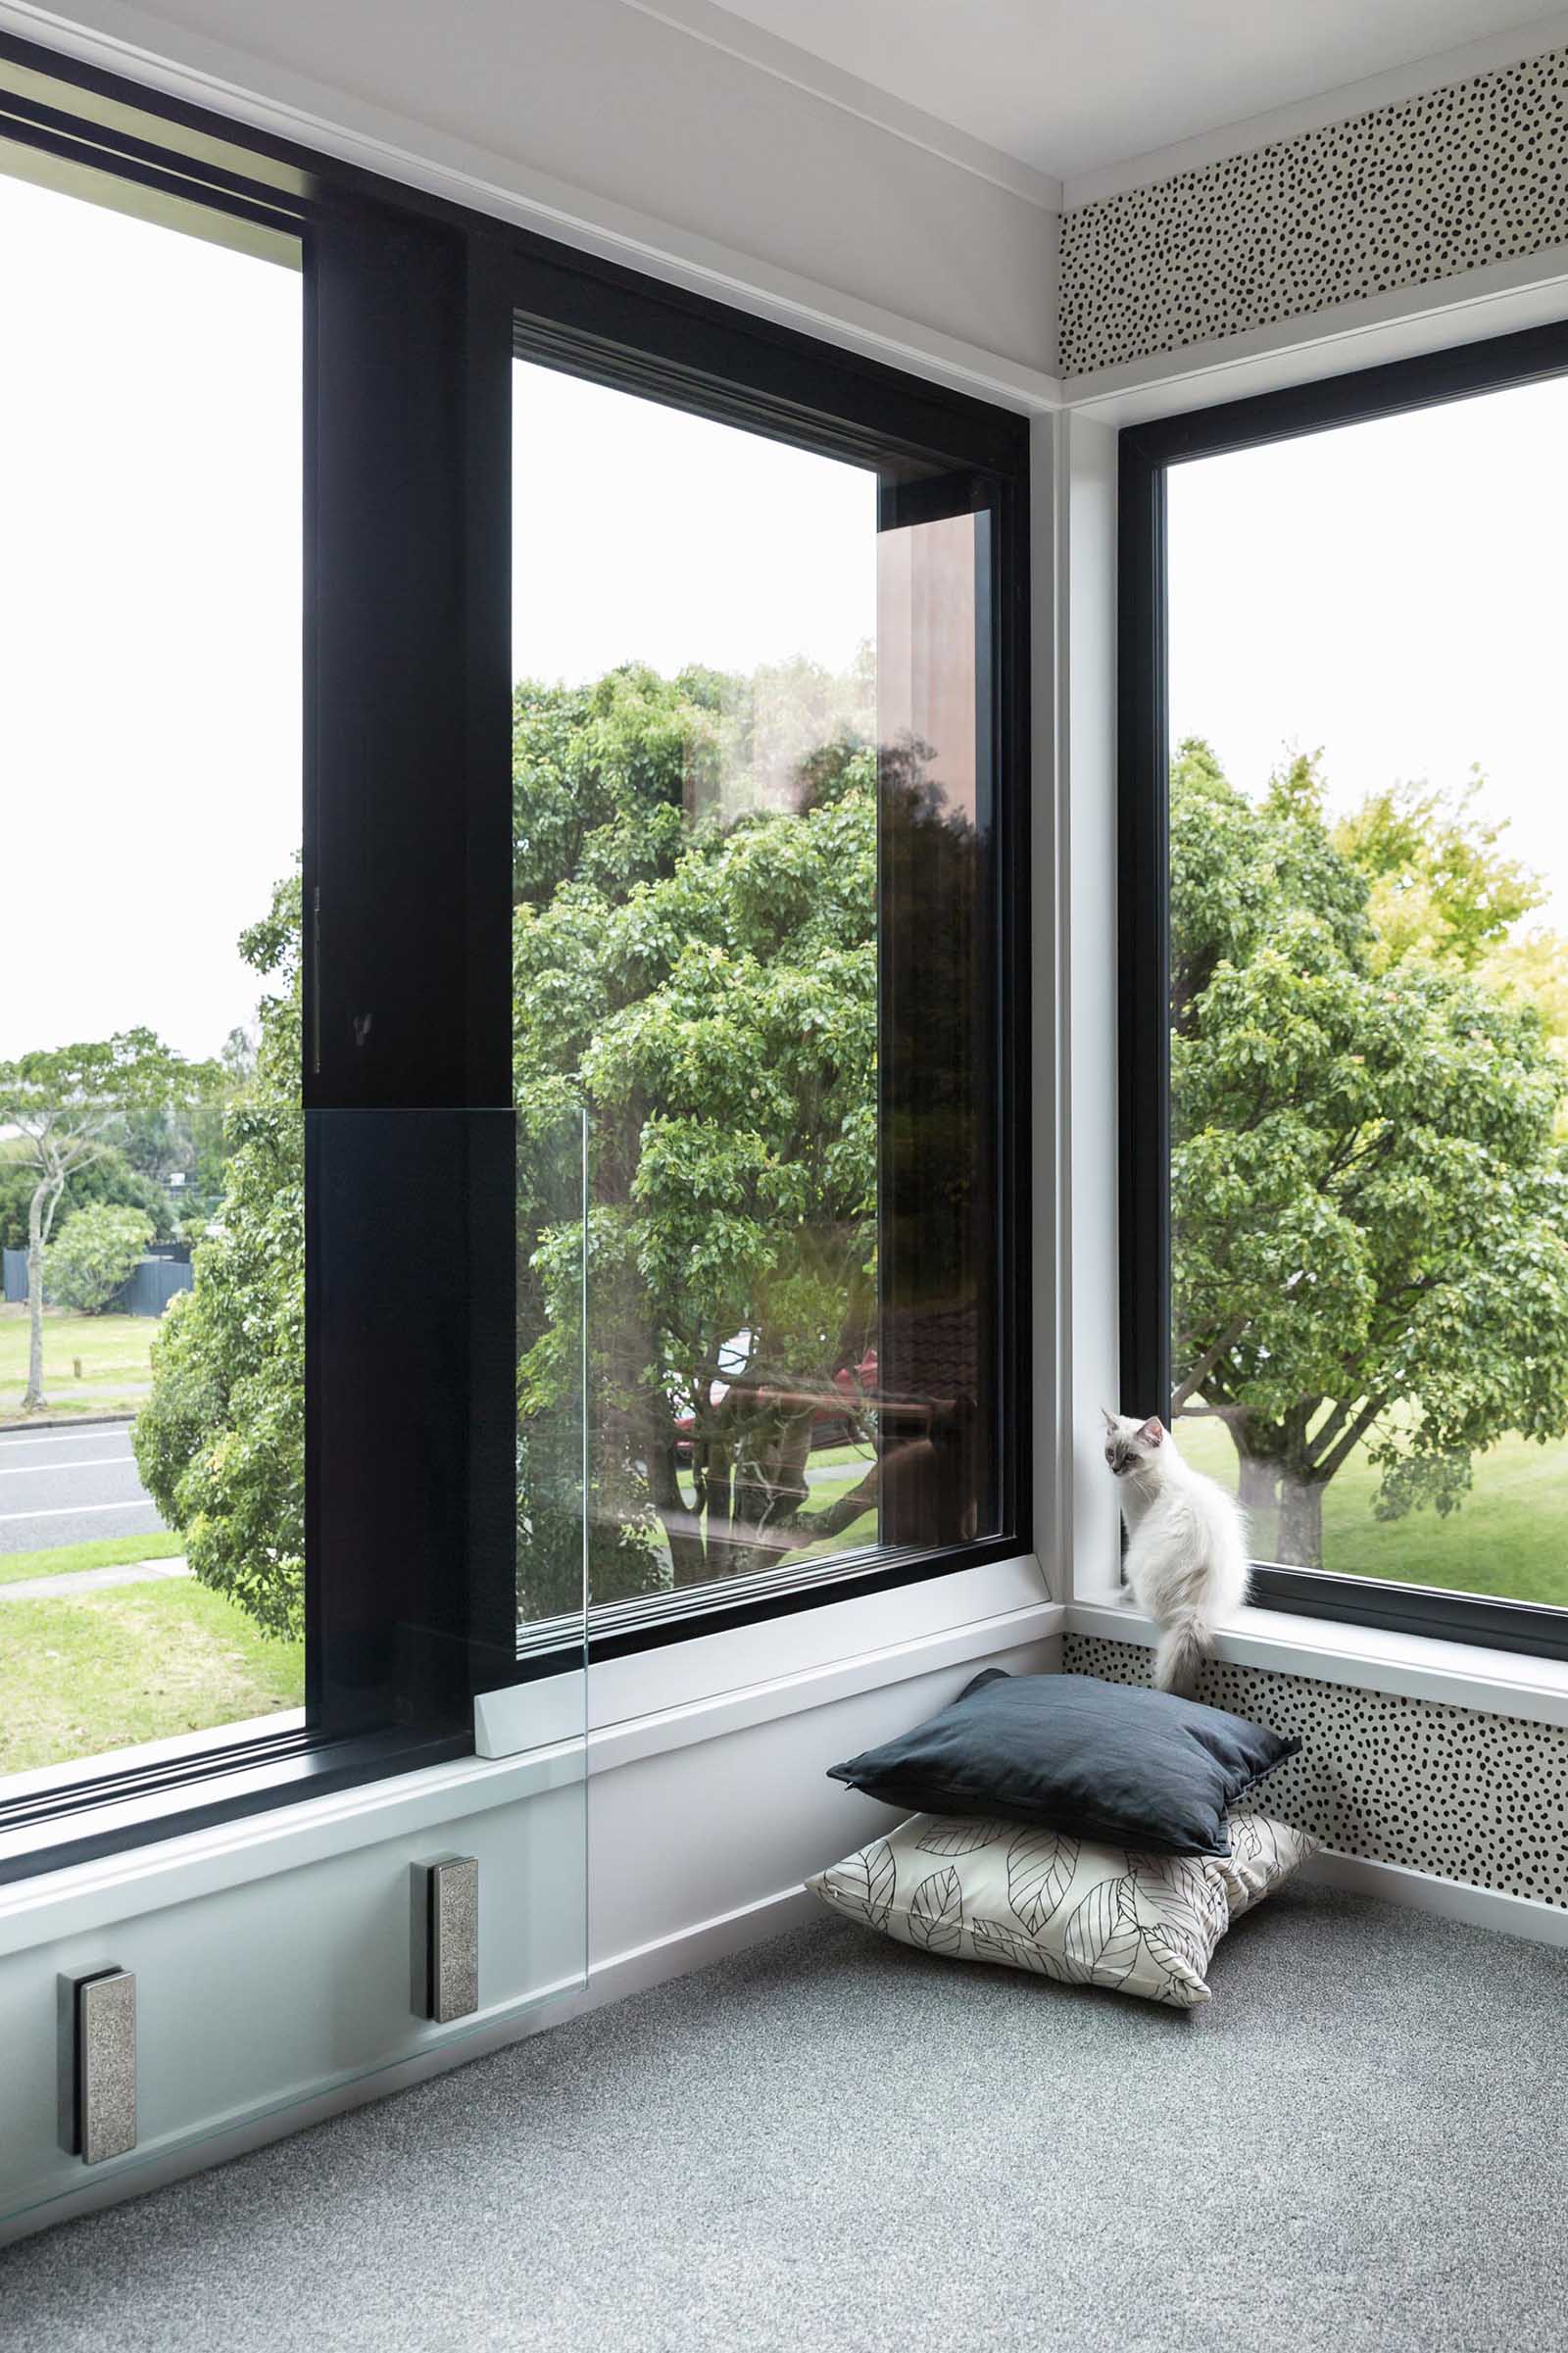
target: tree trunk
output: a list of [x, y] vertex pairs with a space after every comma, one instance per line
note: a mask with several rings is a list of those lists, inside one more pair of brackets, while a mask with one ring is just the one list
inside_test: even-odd
[[813, 1425], [811, 1410], [775, 1417], [764, 1445], [758, 1430], [750, 1431], [745, 1448], [746, 1472], [737, 1467], [734, 1483], [732, 1575], [774, 1564], [801, 1540], [794, 1528], [810, 1493], [806, 1473]]
[[733, 1464], [726, 1433], [702, 1437], [703, 1417], [699, 1412], [694, 1430], [694, 1467], [700, 1467], [701, 1479], [697, 1494], [705, 1541], [704, 1579], [718, 1579], [734, 1574], [735, 1512]]
[[1283, 1564], [1316, 1569], [1322, 1567], [1322, 1505], [1324, 1483], [1317, 1480], [1301, 1479], [1287, 1473], [1281, 1487], [1278, 1544], [1275, 1557]]
[[1252, 1455], [1239, 1448], [1239, 1477], [1238, 1499], [1243, 1509], [1250, 1515], [1273, 1514], [1279, 1505], [1281, 1467], [1278, 1461]]
[[29, 1326], [28, 1374], [23, 1401], [23, 1411], [40, 1411], [45, 1405], [43, 1351], [43, 1249], [62, 1183], [49, 1176], [36, 1185], [29, 1200], [26, 1266]]
[[675, 1462], [675, 1444], [672, 1430], [661, 1423], [650, 1426], [643, 1447], [651, 1498], [662, 1524], [670, 1551], [673, 1586], [680, 1587], [703, 1582], [707, 1574], [706, 1548], [697, 1527], [697, 1519], [680, 1493]]

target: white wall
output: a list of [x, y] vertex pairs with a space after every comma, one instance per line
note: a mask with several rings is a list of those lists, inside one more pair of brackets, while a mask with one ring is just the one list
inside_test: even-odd
[[1062, 1443], [1070, 1465], [1072, 1590], [1058, 1588], [1063, 1598], [1105, 1599], [1119, 1579], [1118, 1508], [1112, 1484], [1104, 1473], [1100, 1416], [1102, 1405], [1119, 1410], [1118, 1243], [1116, 643], [1116, 434], [1108, 427], [1070, 415], [1057, 419], [1058, 600], [1066, 616], [1058, 647], [1058, 800], [1068, 837], [1068, 943], [1065, 956], [1071, 1095], [1063, 1171], [1067, 1212], [1062, 1280], [1071, 1288], [1063, 1315], [1069, 1346]]
[[628, 240], [625, 259], [704, 264], [719, 291], [773, 289], [825, 326], [832, 318], [875, 318], [897, 345], [900, 321], [1027, 370], [1051, 370], [1055, 349], [1054, 210], [858, 113], [613, 0], [167, 0], [154, 12], [108, 0], [74, 0], [58, 17], [24, 0], [3, 0], [0, 25], [45, 42], [62, 21], [126, 48], [122, 68], [231, 111], [236, 94], [261, 103], [240, 110], [337, 153], [352, 133], [367, 164], [429, 185], [432, 166], [472, 179], [447, 191], [494, 211], [537, 206], [539, 226], [574, 234], [595, 226]]
[[[1061, 1611], [1046, 1601], [1034, 1563], [1020, 1560], [802, 1613], [745, 1634], [715, 1636], [594, 1670], [590, 1736], [515, 1756], [438, 1768], [0, 1890], [0, 2240], [143, 2188], [332, 2111], [777, 1931], [806, 1909], [801, 1879], [888, 1825], [888, 1811], [827, 1780], [825, 1768], [934, 1712], [985, 1663], [1037, 1672], [1059, 1663]], [[135, 2156], [89, 2173], [56, 2146], [56, 1974], [113, 1963], [138, 1976], [140, 2139]], [[481, 1874], [480, 2016], [458, 2030], [417, 2023], [409, 2012], [409, 1863], [452, 1850], [477, 1855]]]

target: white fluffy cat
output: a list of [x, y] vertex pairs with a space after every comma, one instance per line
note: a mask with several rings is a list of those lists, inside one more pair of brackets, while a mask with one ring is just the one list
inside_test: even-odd
[[1118, 1483], [1120, 1505], [1129, 1538], [1124, 1564], [1131, 1598], [1161, 1627], [1153, 1679], [1157, 1690], [1188, 1691], [1201, 1656], [1212, 1650], [1213, 1628], [1247, 1601], [1250, 1578], [1245, 1519], [1235, 1502], [1216, 1483], [1185, 1464], [1172, 1438], [1157, 1418], [1143, 1421], [1104, 1410], [1105, 1459]]

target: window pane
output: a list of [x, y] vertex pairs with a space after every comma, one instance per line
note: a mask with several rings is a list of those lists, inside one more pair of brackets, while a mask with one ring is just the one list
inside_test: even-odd
[[986, 880], [994, 813], [984, 664], [990, 516], [968, 514], [884, 530], [879, 543], [878, 703], [882, 936], [881, 1231], [879, 1261], [882, 1541], [892, 1544], [954, 1545], [999, 1526], [995, 1317], [994, 1038]]
[[[995, 1527], [990, 1176], [993, 1015], [979, 913], [991, 813], [979, 641], [987, 518], [881, 528], [875, 472], [523, 362], [514, 372], [514, 1082], [519, 1120], [519, 1608], [529, 1622], [572, 1606], [571, 1512], [561, 1509], [562, 1558], [537, 1539], [582, 1379], [588, 1410], [589, 1595], [604, 1606], [895, 1546], [955, 1544]], [[567, 1203], [558, 1222], [545, 1206], [561, 1119], [580, 1105], [587, 1124], [587, 1275]]]
[[1169, 477], [1175, 1407], [1182, 1450], [1241, 1493], [1257, 1558], [1568, 1606], [1568, 824], [1560, 722], [1568, 384], [1556, 380], [1174, 466]]
[[9, 785], [5, 920], [0, 929], [0, 1772], [41, 1770], [298, 1708], [303, 1700], [303, 1157], [299, 1105], [301, 315], [298, 255], [283, 236], [138, 191], [122, 205], [111, 178], [10, 148], [0, 174], [0, 290], [8, 352], [0, 379], [0, 497], [7, 562], [0, 569], [0, 769]]

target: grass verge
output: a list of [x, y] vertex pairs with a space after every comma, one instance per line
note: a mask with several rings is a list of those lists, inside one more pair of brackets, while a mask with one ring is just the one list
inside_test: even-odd
[[26, 1579], [66, 1574], [99, 1567], [132, 1565], [143, 1561], [175, 1558], [184, 1553], [184, 1538], [176, 1532], [162, 1531], [148, 1536], [90, 1540], [73, 1544], [17, 1553], [0, 1554], [0, 1586]]
[[[151, 1384], [151, 1346], [160, 1326], [158, 1318], [109, 1314], [90, 1317], [46, 1309], [44, 1320], [44, 1382], [49, 1415], [136, 1411]], [[0, 1417], [19, 1415], [27, 1372], [29, 1323], [24, 1305], [0, 1305]]]
[[[1458, 1510], [1443, 1518], [1429, 1508], [1382, 1523], [1372, 1515], [1379, 1475], [1359, 1448], [1324, 1491], [1324, 1568], [1330, 1571], [1568, 1607], [1568, 1443], [1541, 1444], [1508, 1436], [1474, 1459], [1472, 1490]], [[1236, 1453], [1226, 1431], [1214, 1422], [1178, 1420], [1176, 1436], [1185, 1459], [1236, 1492]], [[1260, 1516], [1252, 1534], [1254, 1556], [1267, 1559], [1274, 1536], [1265, 1514]]]
[[304, 1704], [304, 1645], [264, 1637], [233, 1602], [189, 1581], [163, 1582], [68, 1599], [0, 1602], [0, 1774], [80, 1760], [115, 1748], [204, 1730]]

